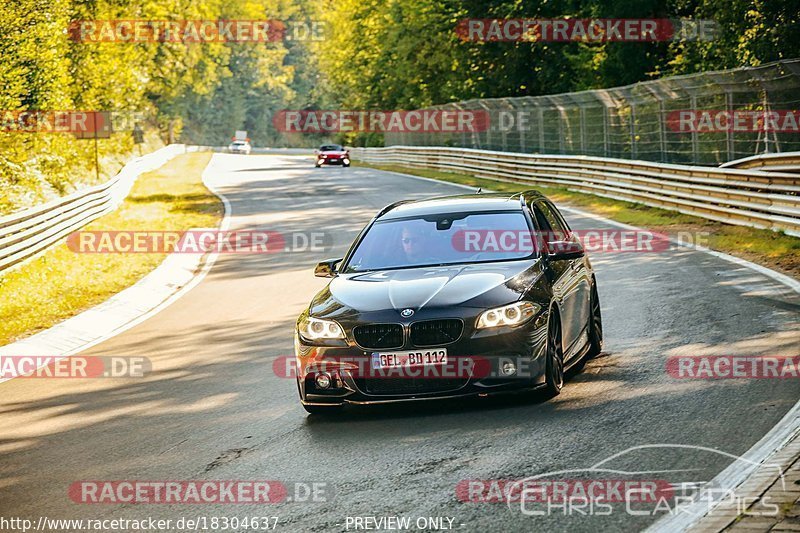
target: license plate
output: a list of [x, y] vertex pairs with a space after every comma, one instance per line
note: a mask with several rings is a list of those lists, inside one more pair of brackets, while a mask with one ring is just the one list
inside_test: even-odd
[[435, 350], [429, 350], [381, 353], [375, 352], [371, 354], [371, 365], [373, 369], [408, 368], [413, 367], [437, 365], [443, 365], [447, 364], [447, 353], [446, 349], [439, 349]]

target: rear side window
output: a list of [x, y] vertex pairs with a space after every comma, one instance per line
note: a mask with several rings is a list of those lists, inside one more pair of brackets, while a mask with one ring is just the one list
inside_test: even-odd
[[569, 225], [566, 221], [561, 213], [553, 204], [549, 202], [545, 202], [545, 203], [553, 214], [558, 220], [563, 228], [569, 233], [572, 231]]
[[544, 234], [543, 238], [547, 243], [565, 240], [570, 231], [568, 226], [559, 213], [545, 202], [538, 202], [533, 205], [538, 225]]

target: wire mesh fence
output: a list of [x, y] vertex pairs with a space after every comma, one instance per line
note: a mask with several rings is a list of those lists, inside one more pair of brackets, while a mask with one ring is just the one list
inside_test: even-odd
[[800, 151], [800, 58], [766, 64], [762, 66], [673, 77], [613, 88], [533, 97], [478, 99], [436, 106], [432, 109], [488, 113], [490, 126], [483, 131], [437, 132], [386, 132], [384, 145], [448, 146], [528, 153], [602, 156], [663, 162], [714, 165], [755, 154]]

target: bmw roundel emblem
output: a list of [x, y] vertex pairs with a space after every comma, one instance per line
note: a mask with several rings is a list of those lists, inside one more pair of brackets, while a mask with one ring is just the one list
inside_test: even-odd
[[406, 318], [410, 317], [414, 315], [414, 310], [409, 308], [405, 309], [403, 309], [400, 314], [401, 314], [402, 317]]

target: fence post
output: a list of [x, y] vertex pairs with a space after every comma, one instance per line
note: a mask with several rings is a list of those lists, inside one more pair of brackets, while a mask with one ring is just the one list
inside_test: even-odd
[[543, 125], [544, 117], [544, 112], [542, 108], [538, 106], [538, 118], [539, 140], [539, 153], [545, 153], [544, 138], [544, 123]]
[[[726, 143], [727, 161], [731, 161], [735, 159], [734, 138], [734, 128], [729, 126], [726, 130]], [[732, 94], [727, 90], [725, 91], [726, 109], [730, 122], [733, 116], [733, 109]]]
[[481, 103], [482, 107], [486, 110], [487, 114], [489, 117], [489, 126], [486, 130], [486, 149], [493, 150], [492, 142], [491, 137], [492, 139], [491, 131], [495, 121], [496, 120], [492, 120], [491, 114], [489, 108], [483, 103]]
[[[692, 152], [692, 163], [697, 164], [699, 159], [698, 134], [696, 128], [692, 128], [691, 136]], [[695, 112], [697, 111], [697, 104], [696, 97], [693, 93], [690, 97], [690, 106], [692, 111]]]
[[630, 157], [632, 159], [636, 159], [637, 152], [636, 147], [635, 129], [636, 115], [635, 106], [632, 101], [630, 104], [630, 144], [631, 142]]
[[665, 112], [663, 100], [658, 96], [659, 107], [658, 118], [659, 136], [659, 140], [661, 155], [661, 162], [668, 162], [667, 154], [666, 145], [666, 129]]
[[580, 131], [581, 153], [586, 156], [585, 137], [585, 112], [584, 105], [580, 103], [579, 112], [579, 117]]

